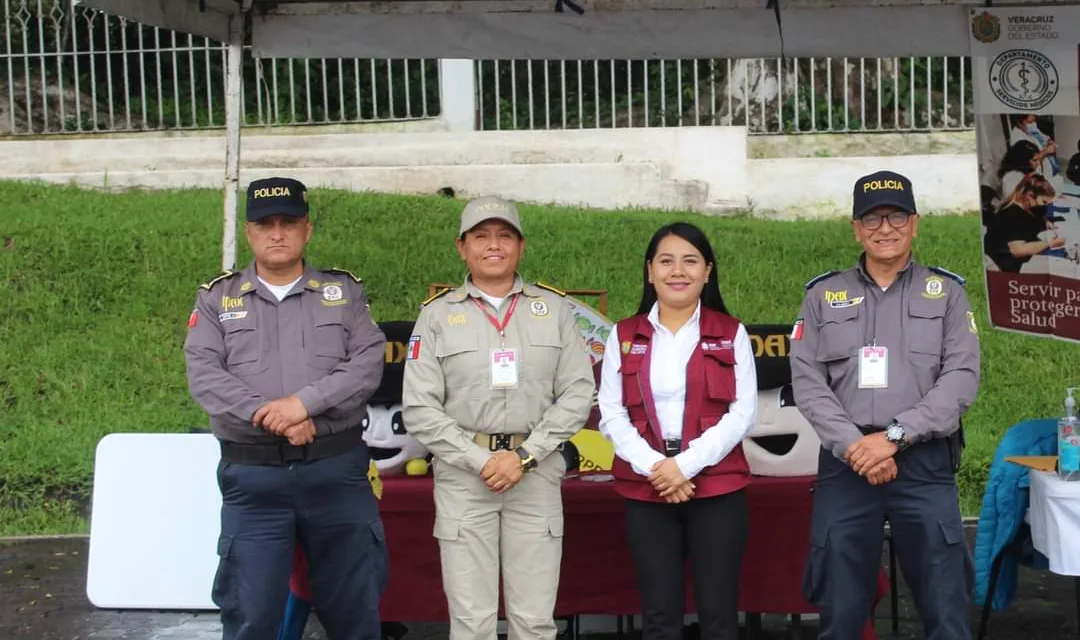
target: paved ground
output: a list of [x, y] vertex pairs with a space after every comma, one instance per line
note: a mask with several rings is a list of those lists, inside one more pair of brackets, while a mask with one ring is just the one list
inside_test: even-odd
[[[88, 540], [83, 538], [0, 542], [0, 638], [50, 640], [215, 640], [220, 638], [220, 626], [214, 613], [127, 611], [98, 610], [88, 603], [85, 593], [86, 565]], [[993, 613], [987, 638], [994, 640], [1059, 640], [1078, 637], [1076, 610], [1072, 580], [1046, 572], [1022, 571], [1018, 597], [1007, 611]], [[891, 635], [888, 600], [878, 611], [877, 628], [883, 638], [915, 639], [923, 637], [906, 591], [901, 582], [900, 597], [900, 629], [897, 635]], [[752, 635], [758, 640], [778, 640], [798, 637], [781, 616], [767, 616], [763, 622], [763, 631]], [[447, 638], [446, 626], [439, 624], [407, 624], [406, 640], [433, 640]], [[314, 618], [306, 631], [305, 640], [320, 640], [324, 637]], [[814, 622], [803, 622], [803, 638], [815, 638]], [[613, 638], [614, 634], [588, 634], [590, 640]], [[978, 611], [972, 611], [973, 629], [977, 629]], [[687, 638], [696, 637], [690, 627]]]

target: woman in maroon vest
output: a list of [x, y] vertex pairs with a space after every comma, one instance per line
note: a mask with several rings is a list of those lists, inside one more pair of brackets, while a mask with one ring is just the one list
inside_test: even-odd
[[701, 229], [682, 222], [664, 226], [653, 235], [645, 254], [643, 291], [637, 315], [618, 322], [606, 344], [598, 402], [601, 413], [600, 429], [615, 447], [613, 471], [616, 491], [626, 499], [627, 538], [635, 566], [642, 602], [644, 640], [681, 639], [684, 613], [684, 563], [689, 555], [701, 635], [704, 640], [735, 640], [738, 636], [739, 579], [747, 526], [745, 487], [751, 475], [740, 444], [756, 420], [757, 386], [753, 352], [745, 327], [727, 312], [719, 290], [713, 250]]

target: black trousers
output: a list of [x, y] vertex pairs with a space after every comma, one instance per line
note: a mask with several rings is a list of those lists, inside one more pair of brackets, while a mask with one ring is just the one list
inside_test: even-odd
[[811, 547], [802, 589], [807, 600], [820, 609], [820, 640], [857, 640], [871, 615], [877, 577], [880, 570], [884, 521], [888, 519], [903, 578], [910, 588], [927, 640], [965, 640], [970, 638], [969, 609], [973, 580], [973, 567], [963, 531], [957, 489], [946, 440], [936, 439], [914, 445], [896, 456], [898, 477], [885, 485], [873, 486], [823, 447], [819, 456], [819, 468], [814, 495]]
[[217, 475], [223, 499], [221, 532], [218, 548], [220, 560], [211, 596], [220, 608], [224, 640], [272, 640], [277, 637], [288, 597], [296, 542], [302, 546], [309, 563], [309, 579], [318, 616], [330, 640], [382, 640], [378, 603], [388, 580], [388, 559], [383, 527], [368, 478], [369, 456], [366, 446], [322, 460], [285, 466], [263, 466], [220, 462]]
[[626, 500], [626, 522], [628, 543], [635, 567], [641, 600], [643, 640], [677, 640], [682, 638], [684, 607], [684, 572], [687, 556], [693, 576], [694, 593], [702, 640], [737, 640], [739, 636], [738, 611], [741, 563], [747, 536], [747, 503], [744, 489], [733, 493], [709, 498], [694, 498], [684, 503], [674, 504]]

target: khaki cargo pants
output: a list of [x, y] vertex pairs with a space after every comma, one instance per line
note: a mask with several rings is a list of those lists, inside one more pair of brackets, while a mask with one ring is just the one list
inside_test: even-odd
[[547, 457], [512, 489], [500, 495], [491, 492], [478, 475], [436, 460], [434, 468], [436, 517], [434, 535], [439, 541], [443, 583], [451, 619], [450, 640], [495, 640], [501, 570], [509, 640], [554, 640], [557, 631], [553, 616], [559, 578], [562, 552], [563, 518], [561, 484], [566, 468], [563, 456], [557, 451]]

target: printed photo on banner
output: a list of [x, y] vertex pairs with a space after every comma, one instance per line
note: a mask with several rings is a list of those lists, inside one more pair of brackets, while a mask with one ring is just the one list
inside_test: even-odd
[[991, 322], [995, 327], [1073, 340], [1080, 339], [1080, 86], [1080, 7], [982, 7], [969, 11], [980, 189], [982, 244]]

